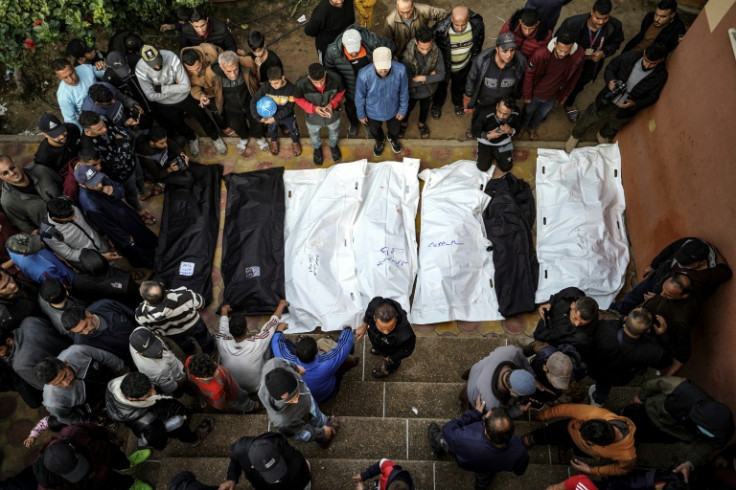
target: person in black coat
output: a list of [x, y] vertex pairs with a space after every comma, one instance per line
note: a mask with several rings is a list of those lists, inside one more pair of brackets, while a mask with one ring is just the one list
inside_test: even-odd
[[12, 274], [5, 270], [0, 268], [0, 331], [11, 331], [18, 327], [23, 319], [29, 316], [43, 316], [43, 313], [38, 303], [38, 288], [30, 281], [22, 277], [20, 273]]
[[194, 46], [198, 46], [203, 43], [207, 43], [212, 44], [221, 48], [225, 51], [237, 51], [237, 45], [234, 38], [228, 29], [225, 23], [216, 19], [210, 18], [205, 14], [201, 7], [196, 7], [191, 10], [188, 22], [182, 26], [181, 35], [181, 48]]
[[231, 446], [230, 462], [227, 472], [227, 480], [220, 485], [219, 490], [233, 490], [238, 482], [242, 471], [255, 490], [300, 490], [306, 488], [311, 482], [311, 473], [309, 463], [299, 451], [288, 444], [285, 436], [279, 433], [268, 432], [256, 437], [243, 437]]
[[572, 345], [581, 355], [586, 356], [590, 348], [598, 321], [598, 304], [594, 299], [586, 296], [584, 292], [575, 287], [569, 287], [551, 296], [548, 302], [541, 304], [538, 309], [540, 319], [534, 332], [534, 340], [545, 342], [556, 347], [562, 344]]
[[371, 354], [380, 356], [384, 358], [384, 363], [374, 368], [371, 374], [376, 378], [381, 378], [387, 376], [400, 367], [401, 360], [410, 356], [415, 347], [416, 337], [410, 324], [406, 313], [398, 302], [388, 298], [376, 297], [371, 300], [366, 310], [362, 325], [354, 331], [356, 340], [360, 340], [367, 331], [369, 339], [372, 345]]
[[676, 0], [660, 0], [653, 12], [648, 12], [643, 18], [640, 31], [625, 45], [623, 52], [634, 51], [642, 51], [655, 42], [661, 43], [666, 47], [668, 52], [672, 51], [676, 48], [686, 31], [685, 23], [679, 18], [677, 11], [677, 4]]
[[305, 25], [305, 34], [309, 36], [315, 37], [315, 43], [320, 63], [324, 61], [323, 57], [329, 44], [333, 42], [337, 36], [350, 26], [355, 23], [354, 0], [321, 0], [319, 4], [313, 10], [309, 19]]
[[138, 327], [133, 311], [121, 303], [113, 300], [103, 299], [90, 304], [86, 309], [76, 307], [70, 308], [63, 313], [61, 319], [64, 329], [74, 333], [74, 344], [88, 345], [107, 351], [113, 354], [129, 364], [132, 362], [129, 346], [129, 337], [132, 331]]
[[597, 134], [598, 143], [609, 143], [616, 134], [640, 111], [656, 102], [668, 78], [668, 73], [664, 64], [667, 54], [666, 48], [661, 44], [655, 43], [642, 52], [632, 52], [624, 53], [613, 59], [606, 68], [604, 77], [606, 85], [598, 94], [595, 101], [588, 106], [573, 128], [572, 133], [566, 144], [566, 151], [571, 152], [587, 129], [597, 123], [603, 123]]

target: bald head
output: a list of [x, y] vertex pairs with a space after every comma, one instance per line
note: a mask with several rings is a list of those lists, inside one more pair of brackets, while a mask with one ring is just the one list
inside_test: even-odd
[[452, 29], [458, 33], [464, 32], [466, 28], [469, 21], [470, 13], [468, 7], [464, 6], [457, 6], [452, 9], [451, 18]]
[[398, 13], [402, 20], [407, 21], [413, 18], [414, 9], [414, 5], [413, 0], [396, 0], [396, 9]]

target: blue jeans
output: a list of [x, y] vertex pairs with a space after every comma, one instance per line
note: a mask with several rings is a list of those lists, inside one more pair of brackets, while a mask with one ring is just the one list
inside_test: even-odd
[[[320, 410], [313, 396], [310, 396], [311, 401], [310, 412], [312, 416], [311, 422], [313, 427], [320, 428], [327, 425], [328, 419]], [[317, 438], [313, 438], [313, 436], [308, 430], [302, 430], [291, 436], [292, 439], [304, 442], [309, 442], [313, 440], [320, 440]]]
[[[334, 122], [327, 125], [329, 142], [329, 146], [332, 148], [337, 147], [339, 138], [340, 119], [338, 117]], [[320, 136], [321, 128], [324, 126], [318, 125], [312, 125], [306, 122], [307, 130], [313, 146], [316, 149], [321, 149], [322, 144]]]
[[529, 104], [526, 104], [522, 112], [520, 127], [522, 129], [536, 130], [536, 129], [546, 117], [555, 104], [555, 100], [544, 100], [534, 97]]

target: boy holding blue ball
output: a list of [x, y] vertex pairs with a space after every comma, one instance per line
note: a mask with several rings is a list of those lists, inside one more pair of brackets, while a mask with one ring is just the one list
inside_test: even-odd
[[267, 71], [268, 83], [262, 85], [251, 101], [251, 111], [254, 118], [267, 125], [267, 129], [271, 140], [269, 146], [270, 152], [274, 155], [278, 155], [280, 149], [278, 139], [278, 128], [281, 123], [288, 128], [292, 141], [293, 155], [297, 156], [301, 155], [302, 149], [299, 140], [299, 131], [294, 113], [294, 85], [285, 78], [283, 70], [280, 66], [272, 66]]

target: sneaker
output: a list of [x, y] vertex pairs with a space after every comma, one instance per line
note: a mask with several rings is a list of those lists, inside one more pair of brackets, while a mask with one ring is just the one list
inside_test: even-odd
[[350, 138], [356, 138], [358, 135], [359, 130], [359, 126], [357, 125], [350, 124], [348, 130], [347, 137]]
[[449, 452], [449, 447], [446, 441], [442, 436], [441, 428], [435, 423], [430, 423], [427, 430], [427, 433], [431, 447], [437, 456], [442, 456]]
[[334, 163], [338, 163], [341, 161], [342, 157], [341, 151], [338, 146], [334, 146], [336, 147], [330, 147], [331, 154], [333, 159]]
[[141, 480], [135, 479], [131, 487], [130, 486], [130, 490], [154, 490], [154, 488], [149, 484]]
[[389, 137], [389, 142], [393, 152], [398, 153], [402, 151], [403, 147], [401, 143], [398, 138], [393, 138]]
[[319, 166], [323, 165], [323, 152], [321, 147], [319, 148], [315, 148], [313, 154], [313, 161], [314, 165]]
[[189, 147], [191, 155], [195, 157], [199, 155], [199, 138], [195, 134], [195, 138], [193, 140], [189, 140]]
[[214, 428], [215, 422], [211, 417], [205, 417], [200, 423], [197, 427], [196, 430], [198, 437], [196, 441], [191, 445], [194, 447], [198, 447], [207, 437], [211, 433]]
[[588, 393], [590, 400], [590, 405], [597, 407], [602, 407], [604, 403], [597, 403], [594, 398], [594, 395], [596, 391], [596, 385], [594, 384], [589, 387]]
[[213, 141], [215, 147], [220, 155], [225, 155], [227, 152], [227, 147], [225, 143], [222, 139], [223, 138], [217, 138], [217, 139]]
[[266, 137], [261, 137], [260, 139], [256, 140], [256, 142], [260, 150], [264, 152], [269, 150], [269, 145], [265, 138]]
[[577, 145], [579, 141], [579, 139], [571, 135], [568, 139], [565, 144], [565, 150], [567, 153], [571, 153], [575, 148]]
[[143, 450], [138, 450], [134, 452], [127, 458], [130, 463], [130, 468], [134, 468], [145, 461], [150, 457], [152, 453], [151, 449], [141, 449]]
[[245, 151], [249, 142], [249, 138], [245, 139], [240, 139], [238, 144], [237, 147], [240, 151]]
[[384, 140], [378, 141], [380, 140], [376, 140], [373, 151], [374, 155], [374, 156], [379, 157], [383, 154], [385, 146], [385, 142]]

